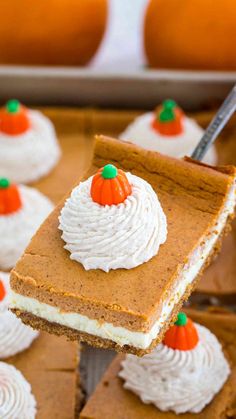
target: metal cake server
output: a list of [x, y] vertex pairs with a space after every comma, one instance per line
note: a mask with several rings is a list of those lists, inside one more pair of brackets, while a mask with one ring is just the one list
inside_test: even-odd
[[211, 146], [230, 118], [236, 110], [236, 83], [216, 114], [206, 129], [201, 139], [190, 157], [196, 160], [201, 160], [204, 156], [209, 148]]

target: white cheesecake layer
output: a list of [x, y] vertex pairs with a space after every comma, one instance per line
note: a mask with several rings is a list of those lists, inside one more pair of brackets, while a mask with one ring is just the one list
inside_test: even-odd
[[137, 332], [129, 330], [123, 327], [119, 327], [107, 322], [102, 322], [74, 312], [67, 312], [63, 311], [59, 308], [42, 303], [35, 299], [21, 295], [12, 291], [11, 302], [11, 308], [16, 308], [44, 319], [50, 322], [54, 322], [70, 328], [106, 339], [112, 340], [121, 346], [128, 345], [142, 349], [148, 348], [152, 342], [158, 335], [163, 325], [170, 315], [174, 307], [180, 300], [189, 285], [191, 285], [206, 261], [224, 228], [229, 215], [233, 214], [236, 201], [236, 185], [234, 184], [229, 192], [224, 208], [220, 214], [215, 225], [199, 246], [197, 246], [190, 259], [176, 279], [176, 284], [173, 291], [169, 297], [163, 304], [160, 316], [148, 332]]

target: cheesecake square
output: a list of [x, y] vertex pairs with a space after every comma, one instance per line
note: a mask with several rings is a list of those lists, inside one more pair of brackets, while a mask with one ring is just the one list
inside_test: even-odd
[[221, 342], [224, 352], [229, 360], [231, 367], [231, 375], [220, 391], [208, 405], [199, 413], [183, 413], [180, 415], [170, 411], [161, 411], [153, 405], [143, 403], [139, 397], [129, 390], [125, 389], [123, 380], [118, 375], [122, 368], [121, 364], [126, 355], [117, 355], [110, 365], [85, 406], [80, 415], [80, 419], [122, 419], [126, 418], [133, 419], [141, 419], [145, 418], [152, 419], [174, 419], [180, 417], [184, 419], [193, 419], [197, 417], [198, 419], [227, 418], [235, 418], [236, 387], [236, 317], [234, 314], [213, 313], [202, 312], [195, 310], [186, 310], [192, 320], [207, 328], [216, 335], [217, 339]]
[[[235, 187], [236, 172], [233, 166], [212, 168], [190, 159], [178, 160], [153, 152], [147, 151], [131, 144], [99, 135], [96, 140], [92, 165], [85, 178], [94, 174], [100, 168], [109, 163], [148, 182], [158, 196], [167, 220], [168, 232], [166, 241], [160, 247], [158, 253], [148, 261], [130, 269], [112, 269], [106, 272], [100, 269], [85, 269], [81, 263], [70, 258], [70, 253], [64, 248], [65, 244], [61, 237], [62, 233], [59, 229], [59, 217], [66, 200], [61, 202], [41, 226], [11, 274], [12, 301], [11, 308], [27, 325], [59, 335], [65, 335], [70, 339], [80, 340], [95, 346], [142, 355], [151, 351], [162, 339], [165, 332], [174, 320], [182, 305], [194, 288], [200, 275], [219, 249], [222, 236], [228, 230], [235, 206]], [[111, 233], [110, 242], [114, 239]]]

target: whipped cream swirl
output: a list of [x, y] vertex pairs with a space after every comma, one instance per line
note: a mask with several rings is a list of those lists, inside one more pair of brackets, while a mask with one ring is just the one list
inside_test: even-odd
[[[168, 155], [172, 157], [179, 158], [186, 156], [190, 156], [195, 148], [204, 132], [204, 131], [194, 120], [184, 116], [183, 119], [183, 131], [181, 134], [173, 136], [164, 136], [159, 133], [151, 126], [154, 116], [152, 112], [146, 113], [138, 117], [121, 133], [120, 138], [124, 141], [129, 141], [148, 150], [155, 151]], [[203, 161], [208, 164], [212, 165], [216, 165], [217, 161], [217, 155], [214, 145], [208, 151]]]
[[55, 131], [53, 125], [50, 120], [41, 113], [37, 111], [28, 110], [28, 113], [31, 125], [29, 130], [22, 134], [14, 136], [0, 132], [0, 176], [8, 178], [11, 182], [18, 183], [26, 183], [38, 180], [41, 177], [47, 175], [52, 168], [56, 165], [60, 157], [61, 153], [57, 140]]
[[197, 345], [193, 350], [187, 351], [174, 350], [162, 344], [158, 345], [151, 353], [141, 358], [128, 354], [122, 364], [122, 369], [118, 375], [125, 380], [124, 387], [132, 391], [141, 398], [142, 402], [147, 404], [152, 403], [158, 408], [163, 411], [173, 411], [177, 414], [188, 412], [195, 413], [201, 412], [206, 405], [210, 403], [213, 398], [220, 390], [230, 374], [230, 369], [228, 363], [225, 358], [220, 344], [216, 337], [205, 327], [195, 324], [199, 337], [199, 341]]
[[0, 272], [0, 280], [3, 282], [6, 292], [5, 298], [0, 302], [0, 359], [4, 359], [14, 355], [28, 348], [37, 337], [38, 337], [39, 333], [31, 328], [23, 324], [20, 319], [15, 316], [12, 312], [8, 311], [9, 303], [10, 298], [9, 297], [10, 288], [9, 281], [9, 274]]
[[51, 201], [38, 191], [36, 189], [21, 185], [20, 184], [19, 189], [22, 201], [22, 207], [16, 212], [6, 215], [0, 215], [0, 268], [4, 270], [10, 270], [16, 263], [28, 244], [33, 235], [44, 220], [52, 210], [53, 208]]
[[34, 419], [36, 416], [36, 402], [34, 397], [31, 391], [31, 387], [22, 374], [22, 373], [13, 366], [0, 361], [0, 419]]
[[93, 269], [100, 269], [107, 272], [111, 269], [123, 268], [128, 269], [133, 268], [147, 261], [157, 254], [160, 245], [165, 242], [167, 235], [167, 225], [166, 218], [156, 194], [150, 185], [142, 179], [129, 173], [126, 173], [129, 182], [132, 186], [132, 194], [128, 196], [124, 202], [118, 205], [104, 206], [98, 204], [93, 201], [90, 195], [90, 190], [92, 177], [85, 181], [80, 183], [77, 187], [73, 189], [71, 196], [67, 200], [59, 218], [60, 223], [58, 228], [63, 231], [62, 238], [66, 243], [65, 248], [71, 253], [70, 258], [79, 262], [83, 265], [86, 270]]

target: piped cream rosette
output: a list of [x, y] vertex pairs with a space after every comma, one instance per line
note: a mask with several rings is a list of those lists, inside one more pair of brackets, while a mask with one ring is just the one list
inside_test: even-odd
[[[140, 115], [132, 122], [128, 126], [120, 135], [120, 139], [124, 141], [128, 141], [148, 150], [154, 151], [177, 158], [181, 158], [185, 156], [190, 156], [203, 135], [204, 131], [197, 123], [194, 119], [187, 117], [174, 101], [166, 99], [160, 107], [158, 107], [156, 112], [150, 112]], [[208, 164], [213, 165], [217, 165], [217, 155], [214, 145], [208, 151], [203, 161]]]
[[15, 316], [12, 312], [8, 310], [10, 300], [9, 296], [10, 292], [9, 277], [9, 273], [0, 272], [0, 359], [5, 359], [18, 353], [28, 348], [37, 337], [38, 337], [39, 333], [31, 328], [23, 324], [20, 319]]
[[36, 416], [36, 402], [34, 397], [31, 391], [31, 387], [22, 374], [22, 373], [13, 366], [0, 361], [0, 419], [34, 419]]
[[62, 232], [62, 238], [66, 243], [65, 247], [70, 253], [70, 258], [82, 264], [86, 270], [93, 269], [100, 269], [106, 272], [112, 269], [126, 268], [131, 269], [149, 260], [158, 253], [159, 246], [165, 242], [167, 235], [167, 224], [166, 217], [156, 194], [149, 183], [137, 176], [118, 170], [112, 165], [107, 165], [94, 176], [79, 184], [72, 192], [61, 212], [59, 219], [59, 228]]
[[230, 369], [228, 363], [225, 358], [220, 344], [216, 337], [206, 328], [198, 324], [193, 323], [188, 319], [184, 313], [179, 313], [178, 319], [174, 326], [169, 329], [164, 339], [163, 343], [158, 345], [151, 353], [141, 358], [128, 354], [122, 364], [122, 368], [119, 375], [124, 381], [124, 387], [132, 391], [139, 396], [143, 403], [147, 404], [152, 403], [162, 411], [173, 411], [177, 414], [189, 412], [194, 413], [200, 413], [211, 401], [220, 390], [230, 374]]
[[10, 100], [5, 107], [0, 110], [0, 176], [8, 178], [11, 182], [18, 183], [27, 183], [35, 181], [49, 173], [57, 163], [61, 155], [60, 149], [52, 122], [40, 112], [27, 109], [16, 100]]
[[53, 206], [49, 199], [35, 189], [27, 186], [11, 184], [7, 178], [0, 178], [0, 269], [5, 270], [10, 270], [16, 263], [29, 243], [29, 242], [33, 235], [44, 220], [52, 210]]

